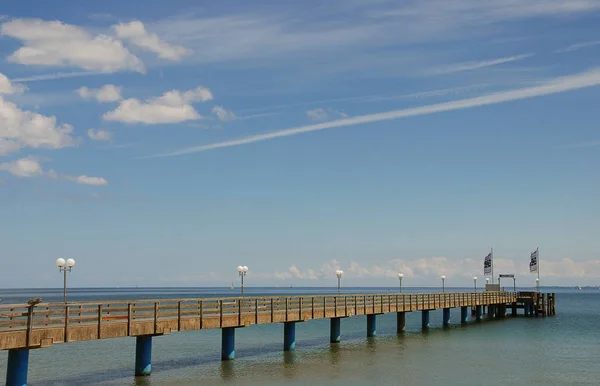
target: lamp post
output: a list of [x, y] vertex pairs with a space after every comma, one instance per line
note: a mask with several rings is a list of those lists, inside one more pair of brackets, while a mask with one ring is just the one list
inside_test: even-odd
[[536, 288], [539, 293], [539, 278], [536, 278]]
[[239, 275], [241, 279], [241, 295], [243, 298], [244, 294], [244, 278], [246, 275], [248, 271], [248, 267], [246, 266], [238, 266], [237, 269]]
[[337, 291], [338, 289], [338, 296], [340, 293], [340, 289], [341, 279], [343, 275], [343, 271], [341, 270], [336, 270], [336, 273], [335, 271], [338, 281], [338, 286]]
[[486, 289], [487, 291], [487, 286], [489, 283], [489, 278], [485, 278], [486, 285]]
[[398, 273], [399, 283], [399, 292], [402, 293], [402, 279], [404, 275], [402, 273]]
[[56, 261], [56, 265], [58, 266], [59, 270], [59, 272], [63, 273], [64, 277], [63, 284], [63, 302], [66, 303], [67, 301], [66, 291], [67, 283], [67, 272], [71, 272], [73, 267], [75, 266], [75, 260], [71, 258], [70, 258], [66, 260], [63, 258], [58, 258]]
[[446, 276], [444, 275], [441, 276], [442, 284], [442, 292], [445, 292], [445, 282]]
[[474, 292], [477, 292], [477, 279], [479, 279], [475, 276], [473, 277], [474, 283]]

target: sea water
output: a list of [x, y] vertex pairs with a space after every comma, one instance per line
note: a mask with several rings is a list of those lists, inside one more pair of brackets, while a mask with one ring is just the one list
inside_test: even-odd
[[[597, 364], [600, 357], [600, 291], [596, 289], [575, 290], [560, 288], [545, 288], [542, 292], [557, 292], [556, 316], [534, 318], [518, 317], [460, 325], [460, 308], [451, 310], [451, 327], [443, 328], [441, 310], [431, 312], [431, 328], [425, 332], [420, 329], [421, 317], [420, 312], [407, 313], [405, 335], [396, 335], [396, 313], [377, 316], [377, 337], [366, 338], [366, 316], [358, 316], [342, 319], [341, 344], [329, 344], [329, 323], [328, 319], [303, 322], [296, 325], [296, 352], [283, 352], [283, 324], [259, 325], [236, 329], [236, 360], [225, 362], [220, 361], [221, 330], [177, 332], [153, 338], [152, 376], [134, 378], [135, 337], [58, 344], [48, 348], [30, 351], [29, 385], [210, 385], [227, 384], [260, 385], [530, 385], [600, 385], [600, 371]], [[129, 288], [125, 289], [69, 289], [69, 301], [85, 301], [233, 296], [238, 293], [227, 288]], [[62, 290], [30, 289], [26, 290], [0, 290], [3, 303], [25, 302], [32, 297], [42, 297], [44, 301], [62, 301]], [[262, 296], [335, 293], [331, 288], [256, 288], [248, 287], [245, 296]], [[344, 288], [345, 293], [394, 293], [394, 288]], [[0, 375], [5, 376], [7, 352], [0, 354]], [[404, 292], [432, 292], [438, 289], [424, 288], [409, 288]], [[447, 289], [447, 291], [466, 291], [470, 289]]]

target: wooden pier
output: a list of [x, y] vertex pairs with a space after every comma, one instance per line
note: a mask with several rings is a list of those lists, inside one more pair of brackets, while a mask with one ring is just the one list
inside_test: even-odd
[[331, 319], [330, 342], [335, 343], [340, 341], [340, 319], [360, 315], [367, 315], [367, 336], [376, 336], [376, 316], [382, 314], [397, 313], [397, 329], [399, 334], [405, 331], [405, 313], [422, 311], [422, 329], [429, 328], [429, 310], [444, 309], [443, 318], [444, 326], [449, 323], [450, 308], [461, 307], [461, 322], [467, 322], [469, 306], [473, 309], [477, 321], [484, 320], [484, 306], [488, 311], [488, 318], [505, 317], [507, 308], [512, 308], [513, 315], [517, 316], [517, 308], [524, 309], [524, 315], [555, 315], [555, 294], [543, 294], [536, 292], [465, 292], [467, 293], [368, 294], [223, 298], [170, 299], [91, 302], [44, 303], [39, 299], [32, 299], [29, 304], [0, 304], [0, 350], [9, 350], [9, 359], [7, 371], [7, 385], [25, 385], [26, 381], [29, 350], [48, 347], [60, 343], [126, 337], [136, 337], [136, 375], [149, 375], [151, 371], [151, 337], [179, 331], [211, 329], [222, 329], [222, 360], [234, 359], [235, 329], [256, 324], [284, 323], [284, 350], [293, 350], [295, 346], [295, 323], [327, 318]]

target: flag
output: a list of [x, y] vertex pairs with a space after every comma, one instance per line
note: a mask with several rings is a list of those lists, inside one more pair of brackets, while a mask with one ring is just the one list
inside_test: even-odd
[[490, 252], [484, 259], [484, 276], [491, 275], [492, 273], [492, 253]]
[[529, 269], [530, 267], [530, 273], [537, 272], [538, 270], [538, 249], [535, 250], [535, 251], [531, 253], [530, 258]]

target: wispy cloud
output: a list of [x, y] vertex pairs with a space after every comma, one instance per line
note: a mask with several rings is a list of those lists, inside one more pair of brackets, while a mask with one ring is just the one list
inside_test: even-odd
[[308, 125], [232, 140], [185, 148], [168, 153], [154, 155], [147, 158], [174, 156], [206, 151], [222, 148], [238, 146], [268, 140], [328, 129], [409, 117], [463, 109], [495, 104], [554, 94], [594, 86], [600, 85], [600, 67], [585, 72], [553, 79], [536, 86], [506, 91], [465, 99], [412, 108], [352, 117], [318, 124]]
[[[292, 107], [317, 105], [341, 103], [351, 103], [372, 102], [384, 100], [405, 99], [413, 98], [417, 99], [422, 98], [431, 98], [442, 97], [467, 93], [482, 89], [490, 86], [490, 83], [479, 83], [477, 84], [461, 86], [410, 93], [378, 94], [359, 96], [308, 101], [270, 106], [252, 109], [241, 110], [246, 112], [282, 109]], [[256, 117], [277, 114], [275, 113], [261, 114], [252, 115], [249, 117]]]
[[88, 76], [93, 75], [98, 75], [106, 73], [98, 72], [83, 71], [79, 72], [61, 72], [49, 74], [44, 74], [18, 78], [13, 79], [13, 81], [20, 82], [27, 82], [40, 81], [62, 79], [67, 78]]
[[564, 148], [581, 148], [596, 147], [600, 146], [600, 140], [596, 140], [598, 141], [593, 141], [581, 143], [566, 145], [562, 147]]
[[458, 72], [475, 70], [487, 67], [494, 66], [511, 62], [519, 61], [530, 57], [535, 55], [531, 53], [513, 56], [500, 58], [491, 60], [472, 62], [468, 62], [455, 64], [431, 69], [425, 72], [433, 75], [453, 73]]
[[576, 51], [581, 49], [590, 47], [598, 45], [600, 45], [600, 40], [595, 40], [597, 41], [592, 41], [573, 44], [562, 49], [560, 49], [553, 52], [555, 53], [562, 53]]

